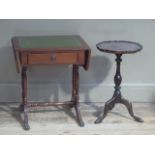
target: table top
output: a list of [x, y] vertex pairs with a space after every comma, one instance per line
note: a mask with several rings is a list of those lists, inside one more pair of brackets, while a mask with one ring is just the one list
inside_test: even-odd
[[16, 51], [50, 51], [57, 50], [55, 51], [62, 50], [80, 50], [89, 49], [88, 45], [85, 42], [80, 36], [76, 35], [72, 35], [68, 36], [22, 36], [14, 37], [12, 38], [12, 42]]
[[129, 41], [119, 40], [116, 40], [112, 41], [104, 41], [97, 44], [96, 46], [100, 51], [114, 54], [128, 54], [126, 53], [130, 54], [135, 53], [141, 50], [142, 50], [143, 46], [138, 43]]
[[20, 59], [19, 53], [25, 53], [29, 54], [29, 52], [32, 53], [32, 52], [36, 54], [39, 53], [43, 54], [47, 52], [48, 53], [57, 52], [77, 52], [81, 51], [85, 53], [85, 64], [82, 66], [87, 70], [88, 68], [90, 59], [90, 55], [91, 51], [89, 47], [85, 41], [78, 35], [59, 35], [55, 36], [17, 36], [12, 38], [12, 43], [15, 60], [18, 73], [20, 70], [20, 63], [19, 59]]

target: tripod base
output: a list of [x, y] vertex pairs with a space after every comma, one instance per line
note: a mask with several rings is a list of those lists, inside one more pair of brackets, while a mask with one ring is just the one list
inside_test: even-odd
[[120, 103], [124, 105], [125, 105], [128, 110], [129, 113], [131, 117], [133, 117], [134, 120], [138, 122], [144, 122], [142, 119], [134, 115], [133, 109], [132, 107], [132, 103], [125, 99], [121, 97], [120, 98], [116, 97], [113, 97], [105, 103], [103, 114], [97, 118], [97, 121], [96, 119], [95, 124], [101, 123], [103, 119], [107, 116], [108, 112], [113, 109], [116, 103]]

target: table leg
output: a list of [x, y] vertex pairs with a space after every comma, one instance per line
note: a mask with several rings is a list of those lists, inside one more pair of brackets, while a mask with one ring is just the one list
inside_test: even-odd
[[22, 103], [21, 108], [23, 109], [24, 115], [24, 126], [25, 130], [29, 130], [30, 128], [28, 122], [28, 115], [27, 100], [27, 77], [26, 73], [27, 71], [27, 67], [23, 67], [22, 70], [21, 77], [22, 75], [21, 79], [22, 77]]
[[122, 98], [120, 103], [126, 106], [126, 108], [127, 108], [130, 115], [132, 117], [136, 120], [134, 121], [141, 122], [145, 122], [139, 117], [134, 115], [133, 108], [132, 107], [132, 103], [127, 100], [123, 98]]
[[95, 124], [101, 123], [103, 119], [107, 116], [108, 112], [114, 108], [115, 102], [115, 98], [114, 97], [112, 98], [106, 102], [104, 107], [103, 114], [97, 118], [97, 121], [96, 119]]
[[72, 100], [74, 105], [77, 118], [77, 120], [80, 126], [84, 126], [84, 122], [83, 122], [79, 107], [79, 66], [77, 65], [73, 65], [72, 76], [72, 88], [73, 86], [72, 91]]

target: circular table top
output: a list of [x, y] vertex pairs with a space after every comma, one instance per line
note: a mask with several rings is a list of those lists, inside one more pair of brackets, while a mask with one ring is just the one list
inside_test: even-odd
[[117, 40], [113, 40], [115, 41], [104, 41], [97, 44], [96, 47], [101, 51], [109, 53], [118, 54], [130, 54], [135, 53], [141, 50], [142, 50], [143, 46], [138, 43], [129, 41]]

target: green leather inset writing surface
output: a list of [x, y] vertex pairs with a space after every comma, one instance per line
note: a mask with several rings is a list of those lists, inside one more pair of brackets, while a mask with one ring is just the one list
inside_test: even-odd
[[26, 48], [30, 49], [35, 48], [75, 48], [82, 47], [83, 43], [82, 45], [81, 39], [80, 41], [79, 38], [75, 36], [57, 36], [55, 37], [51, 36], [53, 37], [43, 36], [44, 37], [40, 36], [36, 37], [36, 36], [34, 37], [24, 37], [19, 39], [19, 46], [22, 48]]

